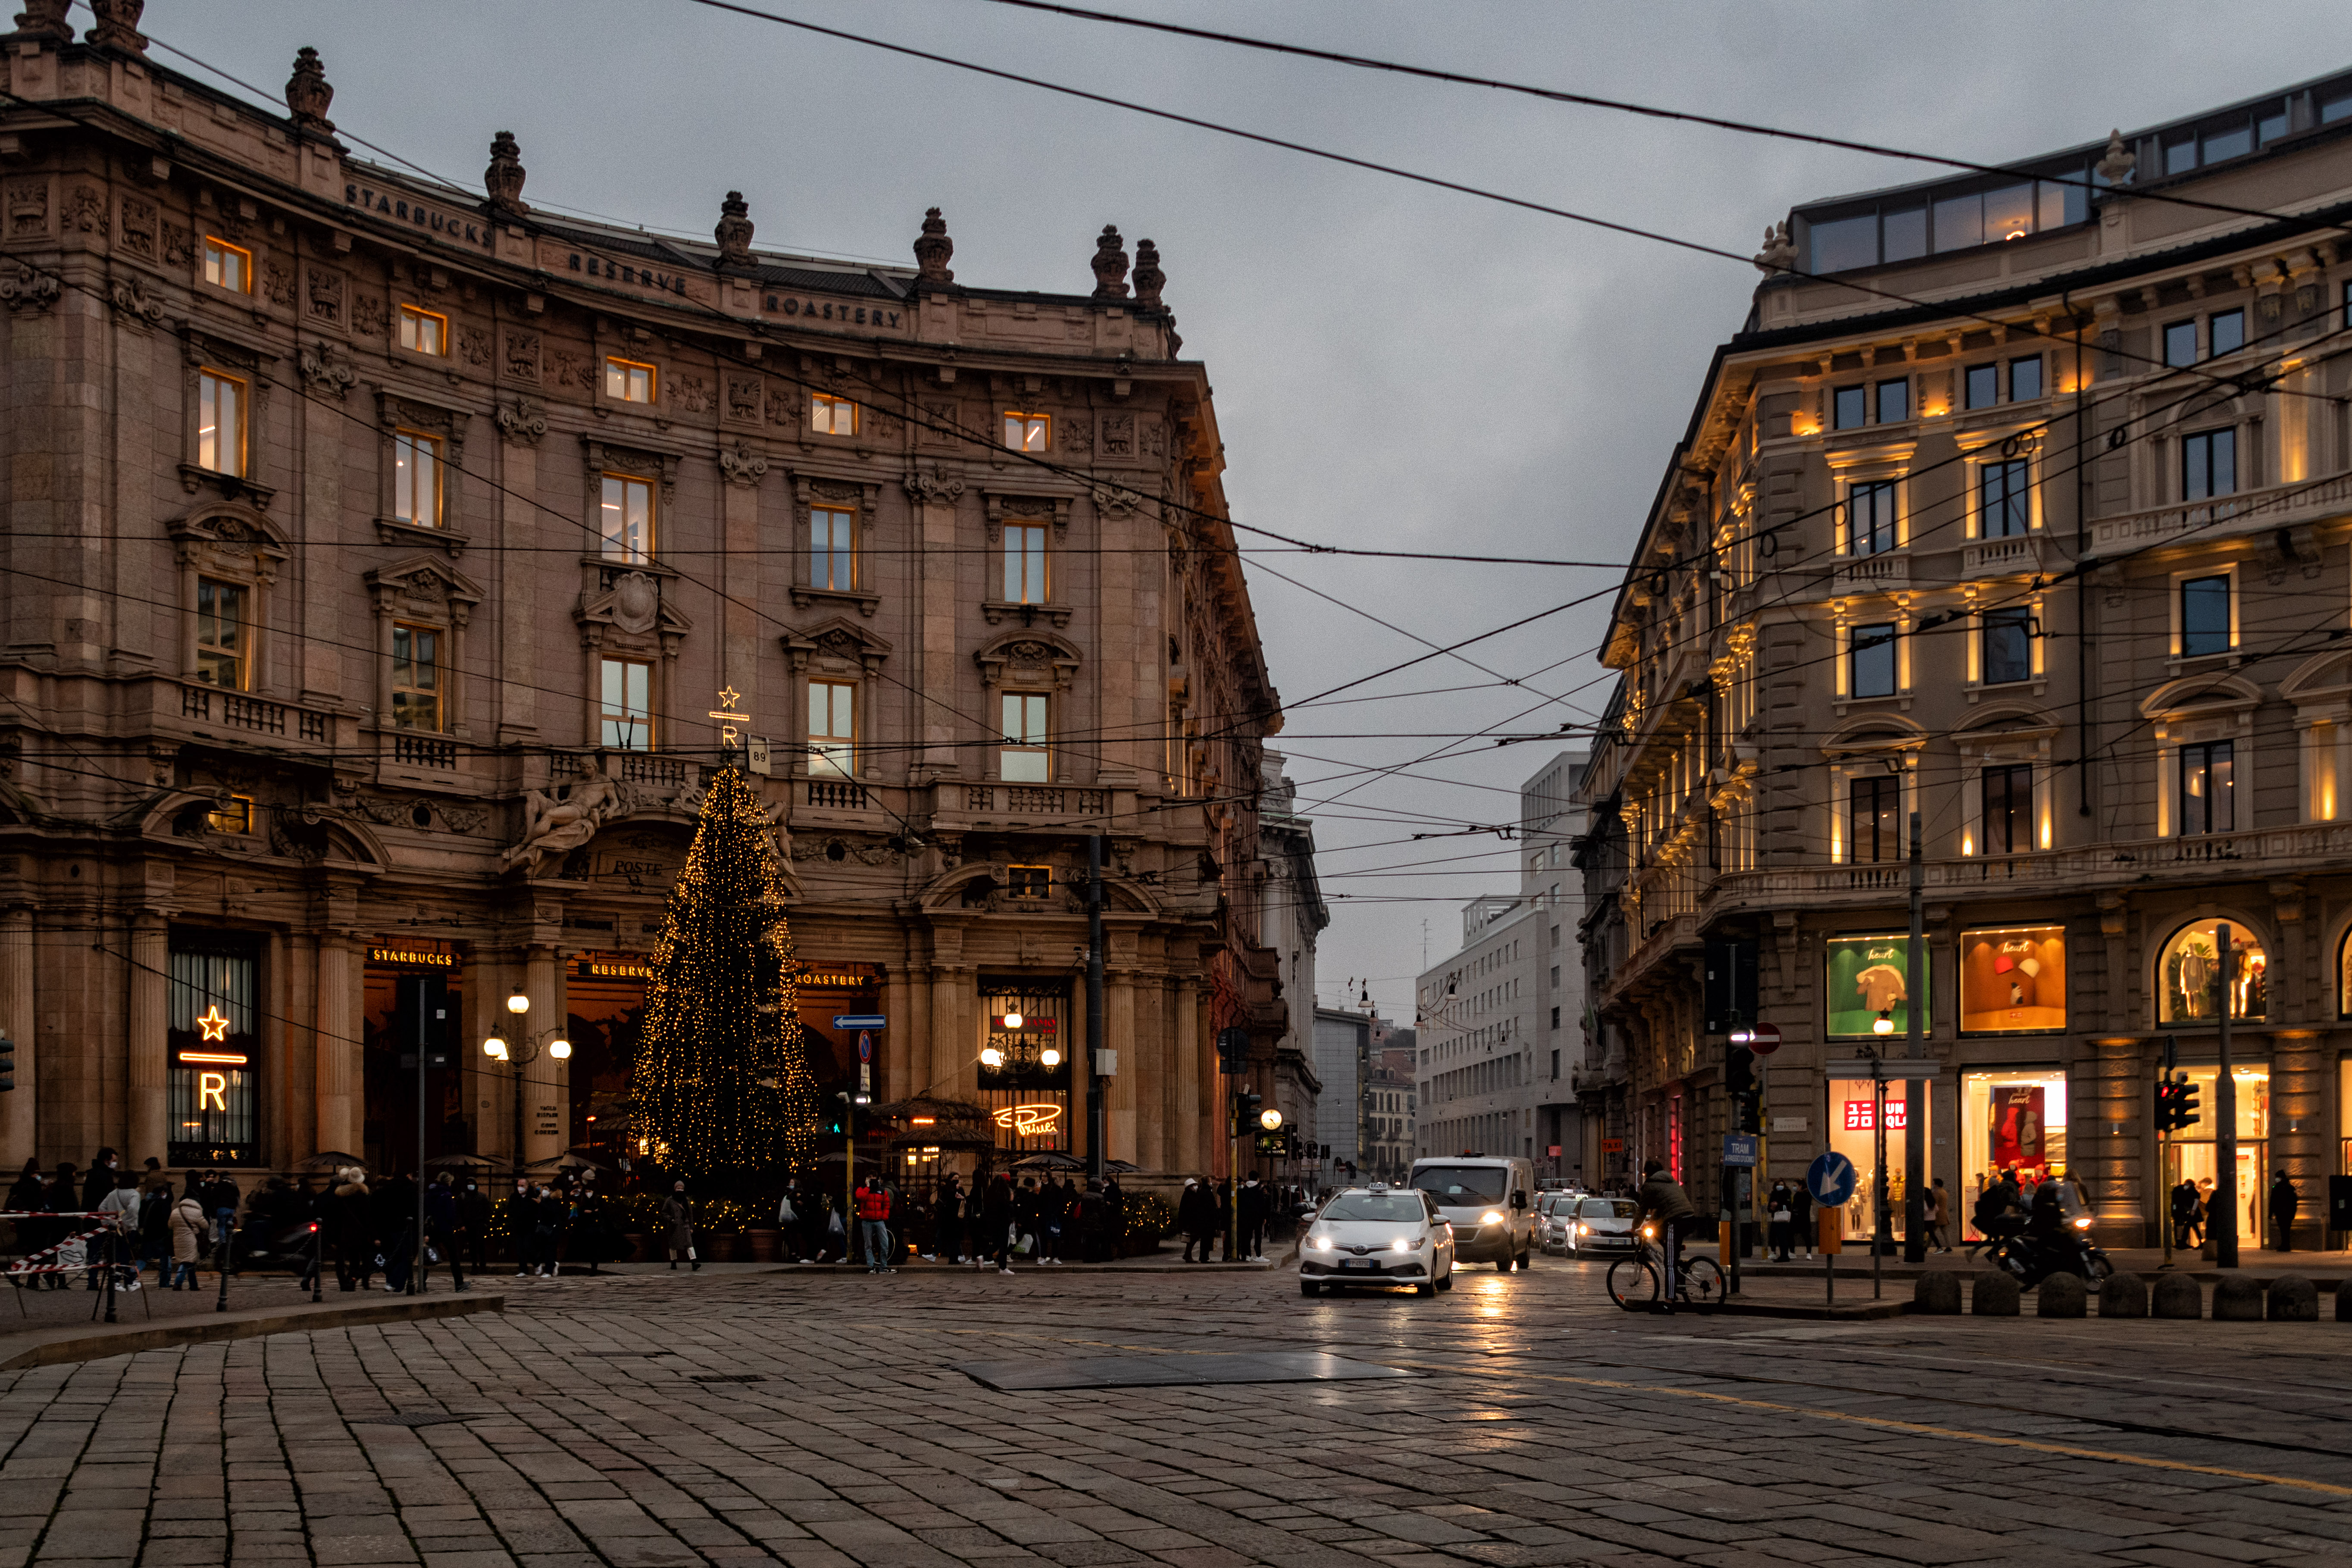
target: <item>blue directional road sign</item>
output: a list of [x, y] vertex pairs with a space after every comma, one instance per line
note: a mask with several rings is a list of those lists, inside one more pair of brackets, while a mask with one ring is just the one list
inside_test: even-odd
[[1850, 1200], [1856, 1186], [1858, 1172], [1852, 1160], [1839, 1152], [1832, 1151], [1822, 1153], [1809, 1167], [1805, 1179], [1807, 1188], [1818, 1204], [1830, 1207], [1842, 1206]]
[[835, 1028], [843, 1030], [858, 1029], [881, 1029], [887, 1026], [887, 1018], [881, 1015], [841, 1015], [834, 1016], [833, 1023]]

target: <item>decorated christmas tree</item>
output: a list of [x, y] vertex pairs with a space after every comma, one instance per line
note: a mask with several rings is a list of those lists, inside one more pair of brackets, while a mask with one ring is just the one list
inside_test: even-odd
[[803, 1166], [811, 1155], [816, 1101], [798, 1016], [795, 973], [778, 858], [768, 816], [740, 772], [730, 765], [712, 777], [688, 858], [669, 900], [664, 928], [656, 946], [633, 1086], [635, 1128], [663, 1165], [693, 1175]]

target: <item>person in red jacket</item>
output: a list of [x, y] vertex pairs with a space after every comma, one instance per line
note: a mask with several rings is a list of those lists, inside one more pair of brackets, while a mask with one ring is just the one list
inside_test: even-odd
[[888, 1225], [891, 1205], [889, 1194], [877, 1178], [869, 1176], [861, 1183], [855, 1194], [855, 1210], [870, 1273], [896, 1273], [887, 1264]]

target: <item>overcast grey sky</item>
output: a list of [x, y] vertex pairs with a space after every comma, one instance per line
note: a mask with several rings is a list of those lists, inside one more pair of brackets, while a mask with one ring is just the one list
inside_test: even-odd
[[[513, 130], [530, 172], [528, 200], [708, 237], [725, 190], [744, 191], [762, 245], [905, 263], [925, 206], [945, 208], [963, 281], [1081, 292], [1100, 226], [1158, 241], [1186, 346], [1212, 370], [1235, 519], [1312, 539], [1392, 548], [1619, 559], [1630, 546], [1713, 346], [1738, 327], [1759, 275], [1739, 266], [671, 0], [149, 0], [149, 32], [275, 93], [300, 44], [321, 49], [341, 127], [476, 188], [493, 131]], [[1097, 7], [1990, 161], [2031, 155], [2285, 85], [2352, 62], [2352, 12], [2336, 0], [2263, 5], [1876, 5], [1199, 4], [1092, 0]], [[1295, 708], [1279, 745], [1318, 826], [1333, 917], [1318, 958], [1327, 1005], [1356, 976], [1388, 1014], [1411, 1019], [1414, 973], [1457, 946], [1461, 900], [1515, 884], [1511, 851], [1491, 837], [1397, 844], [1417, 826], [1504, 821], [1550, 746], [1487, 747], [1372, 778], [1472, 731], [1524, 733], [1595, 712], [1608, 691], [1593, 657], [1614, 573], [1266, 554], [1250, 575], [1275, 680], [1294, 701], [1421, 651], [1407, 638], [1270, 575], [1275, 570], [1440, 644], [1587, 594], [1593, 601], [1470, 651], [1513, 678], [1554, 666], [1521, 689], [1443, 659], [1348, 695], [1486, 684], [1439, 695]], [[1931, 176], [1933, 168], [1272, 57], [963, 0], [756, 0], [767, 9], [1748, 251], [1793, 202]]]

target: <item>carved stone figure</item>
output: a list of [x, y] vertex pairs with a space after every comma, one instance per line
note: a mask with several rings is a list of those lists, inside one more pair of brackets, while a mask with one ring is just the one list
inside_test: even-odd
[[954, 275], [947, 265], [953, 253], [953, 242], [949, 235], [940, 207], [929, 208], [913, 248], [919, 266], [919, 277], [922, 281], [943, 284], [952, 282]]
[[720, 262], [727, 265], [749, 265], [751, 260], [751, 247], [755, 227], [748, 216], [748, 206], [740, 191], [730, 191], [723, 202], [721, 216], [714, 230], [714, 237], [720, 251]]
[[1785, 219], [1776, 226], [1769, 226], [1765, 232], [1762, 248], [1752, 259], [1754, 266], [1767, 274], [1791, 269], [1796, 262], [1797, 253], [1791, 236], [1789, 223]]
[[14, 274], [0, 277], [0, 302], [12, 310], [46, 310], [58, 300], [62, 286], [57, 277], [45, 272], [37, 272], [20, 267]]
[[86, 35], [87, 41], [92, 44], [118, 48], [143, 55], [149, 40], [137, 30], [146, 0], [89, 0], [97, 24]]
[[1125, 298], [1129, 292], [1125, 279], [1129, 270], [1129, 259], [1115, 225], [1106, 225], [1097, 241], [1097, 248], [1090, 262], [1097, 281], [1092, 296], [1097, 299]]
[[1153, 241], [1148, 237], [1139, 240], [1136, 253], [1133, 280], [1137, 303], [1142, 308], [1155, 310], [1163, 308], [1162, 296], [1166, 277], [1160, 265], [1160, 255]]
[[298, 363], [300, 374], [312, 387], [341, 401], [356, 383], [356, 373], [348, 357], [331, 342], [311, 342], [304, 345], [299, 353]]
[[323, 133], [332, 133], [334, 125], [326, 116], [335, 92], [324, 75], [322, 63], [316, 48], [306, 46], [299, 50], [284, 90], [285, 100], [299, 128]]
[[717, 458], [724, 478], [730, 482], [748, 487], [756, 486], [768, 468], [768, 460], [740, 439], [730, 447], [721, 447]]
[[626, 800], [617, 784], [601, 772], [593, 759], [584, 763], [582, 778], [554, 792], [529, 791], [525, 798], [525, 824], [521, 839], [504, 853], [501, 869], [522, 864], [528, 877], [537, 877], [543, 861], [551, 857], [559, 860], [592, 840], [605, 824], [626, 810]]
[[2104, 155], [2093, 167], [2095, 173], [2111, 185], [2121, 185], [2131, 182], [2136, 167], [2136, 155], [2128, 149], [2117, 128], [2113, 130]]
[[517, 445], [534, 446], [546, 434], [548, 426], [543, 408], [527, 398], [499, 405], [495, 418], [503, 437], [509, 442]]
[[344, 291], [344, 276], [339, 270], [313, 266], [307, 273], [310, 316], [331, 324], [340, 325], [342, 321]]
[[518, 216], [530, 210], [520, 197], [527, 173], [520, 160], [519, 145], [511, 132], [500, 131], [495, 134], [491, 149], [491, 161], [485, 173], [484, 181], [490, 208], [497, 213]]

